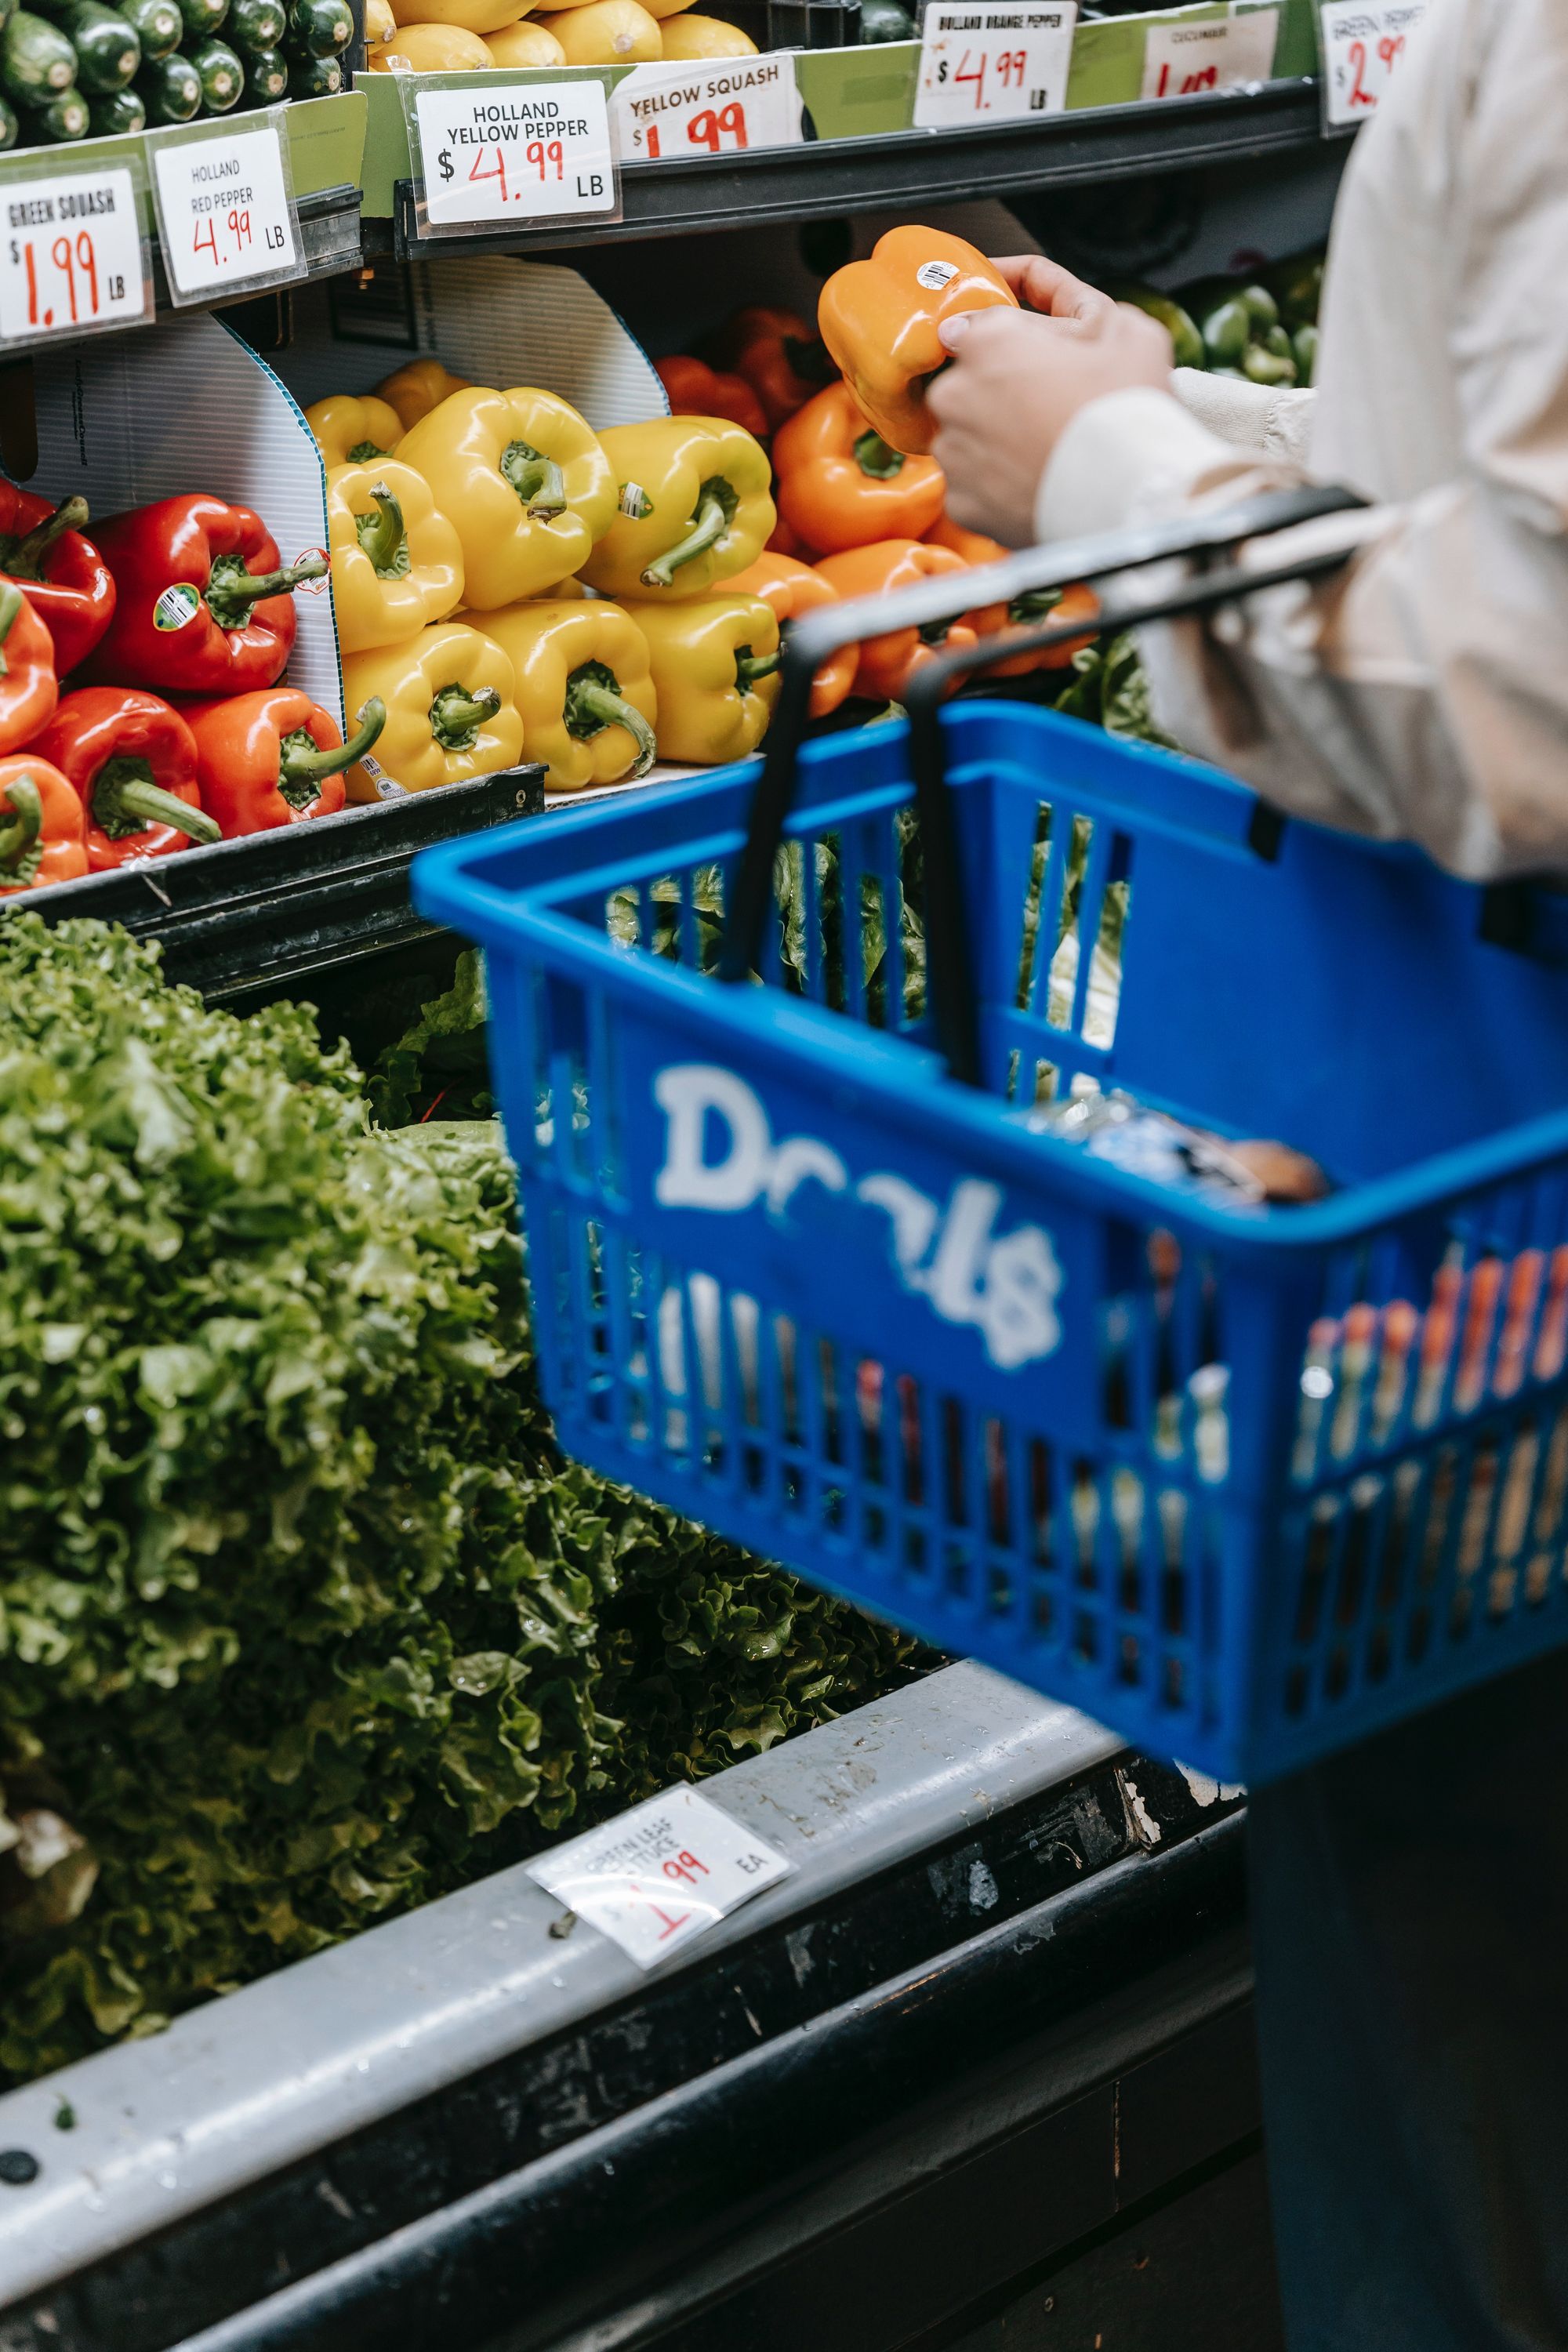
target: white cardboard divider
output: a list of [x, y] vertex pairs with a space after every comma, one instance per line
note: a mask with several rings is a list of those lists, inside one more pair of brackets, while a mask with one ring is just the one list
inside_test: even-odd
[[[319, 451], [292, 395], [268, 366], [217, 319], [182, 318], [117, 337], [37, 353], [34, 361], [38, 467], [26, 487], [56, 501], [79, 491], [97, 519], [180, 494], [206, 493], [250, 507], [261, 516], [287, 563], [327, 546], [325, 477]], [[295, 592], [298, 632], [287, 679], [342, 721], [342, 693], [331, 595], [325, 580]]]
[[524, 384], [549, 390], [575, 406], [596, 430], [669, 414], [667, 394], [648, 358], [610, 305], [573, 268], [500, 255], [409, 265], [412, 302], [407, 336], [381, 340], [334, 332], [332, 299], [325, 283], [300, 288], [294, 292], [295, 339], [276, 363], [303, 406], [332, 394], [363, 393], [413, 358], [432, 355], [473, 383], [502, 389]]

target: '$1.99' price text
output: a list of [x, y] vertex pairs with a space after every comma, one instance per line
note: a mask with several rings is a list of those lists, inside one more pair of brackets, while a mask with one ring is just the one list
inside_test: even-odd
[[93, 230], [84, 227], [73, 233], [66, 231], [47, 239], [27, 236], [10, 240], [9, 257], [12, 266], [24, 273], [26, 303], [26, 324], [30, 329], [48, 330], [58, 324], [79, 324], [95, 320], [106, 306], [122, 306], [128, 289], [123, 273], [111, 269], [101, 274]]

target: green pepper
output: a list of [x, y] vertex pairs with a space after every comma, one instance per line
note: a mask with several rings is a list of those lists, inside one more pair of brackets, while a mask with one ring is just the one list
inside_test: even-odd
[[77, 85], [89, 96], [107, 95], [129, 86], [141, 64], [141, 45], [134, 28], [124, 16], [99, 0], [73, 0], [59, 19], [77, 53]]
[[38, 113], [37, 118], [47, 138], [55, 142], [68, 142], [87, 138], [90, 127], [88, 102], [73, 86], [55, 93]]
[[232, 0], [225, 30], [231, 44], [244, 54], [273, 49], [280, 46], [288, 22], [285, 0]]
[[156, 125], [188, 121], [196, 116], [202, 102], [202, 83], [195, 68], [186, 58], [174, 54], [144, 65], [135, 85], [145, 104], [149, 123]]
[[292, 98], [312, 98], [337, 94], [343, 87], [342, 68], [339, 58], [290, 58], [289, 64], [289, 91]]
[[1280, 322], [1278, 304], [1268, 288], [1253, 282], [1238, 289], [1236, 297], [1247, 310], [1255, 330], [1263, 331], [1279, 327]]
[[1271, 387], [1288, 387], [1295, 384], [1297, 374], [1294, 360], [1289, 357], [1281, 357], [1260, 343], [1252, 343], [1243, 352], [1241, 365], [1244, 375], [1251, 382]]
[[214, 37], [192, 47], [187, 55], [201, 81], [204, 112], [214, 115], [226, 113], [237, 105], [244, 89], [245, 74], [240, 58], [226, 44]]
[[295, 0], [289, 14], [288, 32], [283, 46], [291, 58], [338, 58], [353, 37], [353, 17], [347, 0]]
[[1318, 323], [1324, 268], [1321, 253], [1293, 256], [1268, 272], [1268, 281], [1278, 301], [1283, 324], [1293, 329]]
[[138, 36], [143, 62], [154, 61], [168, 55], [177, 47], [184, 27], [174, 0], [121, 0], [121, 11]]
[[18, 8], [0, 34], [0, 84], [10, 100], [22, 106], [45, 107], [55, 95], [74, 86], [76, 54], [68, 39], [57, 28], [34, 14]]
[[1211, 366], [1240, 364], [1251, 341], [1253, 320], [1245, 302], [1234, 297], [1223, 302], [1200, 320], [1202, 340]]
[[140, 131], [146, 123], [146, 107], [141, 95], [132, 88], [92, 99], [89, 104], [90, 134], [97, 137], [118, 136]]
[[245, 86], [247, 98], [254, 104], [262, 105], [277, 102], [286, 96], [289, 87], [289, 62], [281, 50], [273, 48], [251, 51], [245, 58]]
[[862, 46], [918, 39], [919, 33], [911, 16], [897, 0], [861, 0], [858, 39]]
[[1307, 323], [1297, 329], [1291, 340], [1293, 355], [1300, 384], [1310, 386], [1315, 382], [1320, 344], [1320, 331], [1316, 323]]
[[1116, 289], [1118, 299], [1139, 308], [1163, 325], [1172, 337], [1174, 365], [1200, 369], [1205, 365], [1205, 341], [1188, 311], [1171, 297], [1147, 286], [1133, 284]]

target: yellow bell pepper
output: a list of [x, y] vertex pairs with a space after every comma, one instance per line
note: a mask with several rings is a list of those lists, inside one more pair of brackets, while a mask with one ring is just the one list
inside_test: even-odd
[[416, 25], [437, 25], [458, 28], [481, 36], [514, 21], [521, 12], [519, 0], [390, 0], [399, 27]]
[[618, 487], [618, 503], [611, 527], [587, 561], [576, 567], [590, 586], [612, 596], [646, 598], [652, 593], [678, 600], [700, 595], [753, 562], [776, 527], [768, 457], [747, 429], [724, 418], [680, 415], [608, 428], [601, 440]]
[[757, 44], [736, 26], [710, 16], [684, 13], [662, 25], [661, 56], [672, 61], [700, 61], [757, 55]]
[[535, 68], [564, 65], [565, 56], [561, 45], [542, 26], [525, 19], [483, 37], [494, 66], [504, 68]]
[[346, 707], [357, 710], [374, 695], [385, 703], [387, 720], [375, 750], [348, 772], [347, 797], [359, 803], [378, 800], [382, 782], [389, 781], [412, 793], [513, 767], [522, 755], [522, 723], [515, 706], [512, 665], [501, 647], [476, 629], [448, 621], [430, 626], [396, 644], [347, 656], [342, 664]]
[[559, 43], [569, 66], [628, 65], [659, 60], [664, 54], [658, 23], [638, 0], [589, 0], [589, 5], [573, 6], [541, 16], [538, 21]]
[[405, 433], [453, 393], [469, 388], [467, 381], [450, 373], [439, 360], [428, 357], [410, 362], [374, 386], [375, 394], [389, 404], [399, 416]]
[[779, 691], [779, 625], [772, 607], [758, 596], [736, 594], [682, 604], [630, 604], [626, 609], [647, 640], [658, 705], [657, 737], [660, 758], [682, 762], [718, 764], [747, 756], [764, 736]]
[[453, 614], [462, 600], [464, 578], [460, 544], [453, 526], [436, 508], [428, 485], [412, 468], [387, 459], [379, 465], [347, 465], [331, 469], [327, 478], [331, 571], [334, 612], [341, 646], [345, 654], [397, 642]]
[[657, 702], [646, 638], [626, 613], [608, 600], [551, 600], [522, 603], [484, 617], [484, 627], [512, 660], [527, 759], [546, 762], [548, 790], [570, 791], [640, 778], [655, 761]]
[[439, 508], [453, 521], [463, 547], [468, 606], [486, 612], [544, 592], [559, 579], [577, 572], [615, 514], [616, 481], [609, 461], [587, 422], [563, 400], [539, 389], [520, 387], [506, 391], [475, 388], [453, 395], [413, 427], [400, 445], [400, 459], [426, 477]]
[[390, 456], [404, 429], [397, 413], [386, 402], [373, 395], [335, 394], [312, 404], [304, 413], [306, 422], [315, 438], [328, 469], [352, 463], [362, 463]]

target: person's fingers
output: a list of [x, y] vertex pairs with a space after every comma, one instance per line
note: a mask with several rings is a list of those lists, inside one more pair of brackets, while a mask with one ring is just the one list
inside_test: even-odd
[[993, 257], [993, 263], [1024, 307], [1058, 318], [1090, 319], [1114, 307], [1110, 297], [1081, 279], [1046, 255], [1031, 254]]

